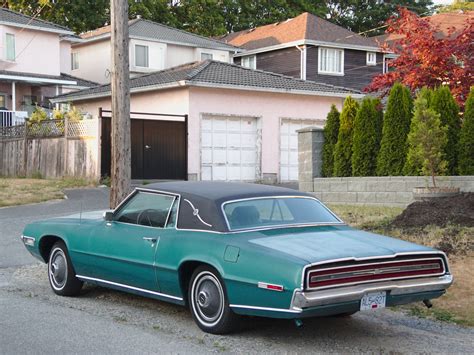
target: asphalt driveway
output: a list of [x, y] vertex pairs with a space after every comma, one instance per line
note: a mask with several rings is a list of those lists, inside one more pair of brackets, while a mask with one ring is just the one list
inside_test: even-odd
[[296, 328], [291, 321], [252, 318], [246, 321], [241, 332], [230, 336], [215, 336], [203, 333], [195, 326], [188, 311], [182, 307], [98, 287], [87, 284], [80, 298], [57, 297], [49, 288], [45, 265], [38, 262], [26, 252], [19, 238], [25, 224], [31, 221], [85, 211], [108, 208], [108, 188], [68, 190], [66, 200], [0, 209], [0, 354], [47, 353], [188, 353], [284, 353], [356, 352], [371, 353], [472, 353], [474, 330], [450, 324], [421, 319], [390, 310], [360, 313], [348, 318], [325, 318], [305, 320], [302, 328]]

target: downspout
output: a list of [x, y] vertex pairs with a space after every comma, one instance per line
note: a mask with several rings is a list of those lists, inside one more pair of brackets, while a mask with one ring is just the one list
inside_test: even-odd
[[301, 48], [299, 46], [295, 46], [300, 52], [300, 79], [305, 80], [306, 80], [306, 72], [307, 52], [307, 46], [305, 45]]

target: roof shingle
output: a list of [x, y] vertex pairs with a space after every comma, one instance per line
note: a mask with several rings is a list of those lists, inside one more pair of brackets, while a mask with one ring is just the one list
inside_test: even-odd
[[[204, 48], [225, 50], [232, 51], [238, 50], [238, 48], [220, 41], [201, 36], [178, 29], [151, 21], [142, 19], [129, 20], [129, 33], [130, 37], [147, 38], [165, 42], [166, 43], [181, 43], [187, 45]], [[104, 35], [109, 35], [111, 30], [109, 25], [80, 35], [84, 40], [92, 40], [97, 37]]]
[[40, 28], [46, 31], [50, 30], [51, 31], [65, 33], [73, 35], [75, 33], [66, 27], [58, 25], [54, 23], [35, 18], [4, 8], [0, 8], [0, 23], [5, 24], [15, 24], [23, 26], [31, 26]]
[[[197, 86], [201, 85], [241, 89], [255, 88], [255, 90], [278, 90], [286, 92], [298, 91], [297, 92], [319, 93], [327, 95], [333, 94], [337, 96], [354, 94], [359, 95], [360, 91], [306, 80], [302, 80], [278, 74], [257, 70], [253, 70], [229, 63], [208, 60], [200, 62], [195, 62], [137, 77], [130, 80], [130, 88], [132, 92], [138, 89], [176, 83], [184, 81], [187, 86]], [[110, 84], [87, 89], [64, 95], [57, 96], [53, 101], [63, 102], [96, 96], [105, 96], [110, 95]]]
[[252, 50], [277, 45], [304, 40], [308, 40], [335, 43], [343, 45], [353, 45], [377, 47], [377, 44], [370, 38], [364, 37], [332, 23], [312, 14], [305, 12], [297, 17], [281, 22], [258, 27], [251, 29], [229, 34], [220, 38], [221, 40], [233, 45], [242, 47], [247, 50]]

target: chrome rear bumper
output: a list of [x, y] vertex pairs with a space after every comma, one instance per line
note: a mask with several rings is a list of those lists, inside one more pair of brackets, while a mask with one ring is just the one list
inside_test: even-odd
[[453, 283], [453, 277], [449, 274], [438, 277], [432, 277], [420, 279], [400, 280], [388, 281], [364, 284], [353, 286], [304, 292], [300, 290], [295, 291], [292, 302], [291, 309], [299, 311], [305, 308], [360, 300], [367, 292], [390, 291], [391, 296], [434, 291], [441, 291], [446, 289]]

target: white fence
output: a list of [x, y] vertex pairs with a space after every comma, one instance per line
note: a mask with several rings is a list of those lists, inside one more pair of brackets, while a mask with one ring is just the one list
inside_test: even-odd
[[0, 110], [0, 127], [17, 126], [15, 125], [23, 124], [28, 115], [29, 114], [25, 111], [16, 111]]

